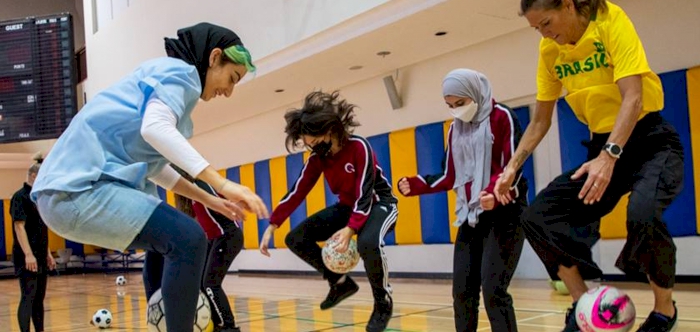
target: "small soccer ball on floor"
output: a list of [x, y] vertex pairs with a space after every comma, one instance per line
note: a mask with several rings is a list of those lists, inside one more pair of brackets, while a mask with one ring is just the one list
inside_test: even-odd
[[[148, 302], [147, 313], [147, 328], [149, 332], [167, 332], [165, 307], [162, 298], [161, 289], [158, 289], [151, 297]], [[213, 322], [211, 319], [211, 311], [209, 301], [204, 293], [200, 292], [197, 304], [193, 326], [193, 332], [212, 332], [214, 328]]]
[[601, 286], [590, 290], [581, 296], [575, 309], [576, 321], [580, 329], [585, 332], [626, 332], [633, 328], [635, 322], [636, 312], [635, 307], [629, 296], [617, 288], [609, 286]]
[[334, 238], [329, 238], [322, 249], [322, 258], [325, 265], [329, 270], [339, 274], [345, 274], [349, 272], [358, 264], [360, 257], [357, 247], [357, 243], [354, 239], [350, 239], [348, 248], [345, 252], [341, 253], [338, 252], [333, 248], [337, 242]]
[[92, 318], [91, 324], [101, 329], [109, 328], [112, 322], [112, 315], [110, 311], [106, 309], [100, 309], [95, 312], [95, 313]]
[[568, 295], [570, 294], [568, 289], [564, 283], [563, 281], [557, 280], [550, 280], [550, 285], [554, 291], [558, 294], [563, 295]]
[[127, 281], [125, 277], [120, 275], [116, 278], [116, 282], [115, 280], [117, 286], [122, 286], [126, 285]]

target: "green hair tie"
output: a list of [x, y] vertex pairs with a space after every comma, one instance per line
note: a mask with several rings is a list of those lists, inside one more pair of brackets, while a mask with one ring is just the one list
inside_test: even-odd
[[256, 72], [256, 67], [252, 62], [252, 58], [249, 51], [245, 47], [241, 45], [235, 45], [225, 49], [224, 52], [225, 55], [236, 64], [244, 65], [248, 72]]

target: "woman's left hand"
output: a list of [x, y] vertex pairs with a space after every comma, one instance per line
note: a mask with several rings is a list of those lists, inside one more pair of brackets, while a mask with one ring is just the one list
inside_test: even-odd
[[584, 204], [590, 205], [600, 201], [611, 180], [612, 175], [616, 159], [609, 155], [607, 152], [603, 151], [597, 158], [583, 164], [575, 173], [571, 178], [575, 180], [588, 173], [588, 177], [581, 190], [577, 198], [584, 200]]
[[344, 253], [348, 248], [350, 240], [355, 233], [353, 229], [349, 227], [345, 227], [337, 232], [331, 237], [336, 240], [336, 244], [334, 245], [334, 249], [339, 253]]
[[206, 207], [216, 211], [225, 216], [231, 220], [243, 221], [245, 218], [245, 211], [237, 204], [228, 200], [213, 196], [209, 195], [208, 199], [204, 202], [202, 202]]
[[47, 253], [47, 266], [49, 270], [55, 270], [56, 266], [56, 262], [53, 256], [49, 253], [48, 255]]

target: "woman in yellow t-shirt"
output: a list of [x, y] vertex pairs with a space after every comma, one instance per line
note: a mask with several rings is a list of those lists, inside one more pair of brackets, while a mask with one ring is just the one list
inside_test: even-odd
[[[615, 265], [633, 279], [649, 281], [655, 297], [655, 307], [638, 331], [670, 331], [676, 326], [677, 314], [671, 291], [675, 281], [675, 245], [662, 219], [662, 213], [681, 190], [683, 175], [683, 152], [677, 131], [658, 113], [663, 107], [663, 90], [658, 76], [649, 68], [643, 46], [631, 21], [620, 7], [604, 0], [521, 0], [521, 11], [531, 25], [542, 34], [537, 79], [537, 103], [532, 122], [525, 132], [515, 153], [496, 184], [495, 193], [500, 202], [510, 201], [509, 190], [517, 171], [549, 130], [555, 103], [565, 88], [567, 101], [580, 121], [586, 124], [592, 133], [588, 148], [588, 162], [557, 177], [541, 192], [523, 215], [523, 225], [527, 238], [543, 262], [552, 278], [563, 280], [574, 298], [573, 309], [581, 295], [588, 290], [583, 280], [601, 278], [602, 272], [592, 259], [591, 248], [599, 238], [600, 219], [612, 210], [623, 195], [630, 193], [627, 215], [627, 241]], [[572, 310], [567, 314], [565, 331], [579, 331]]]

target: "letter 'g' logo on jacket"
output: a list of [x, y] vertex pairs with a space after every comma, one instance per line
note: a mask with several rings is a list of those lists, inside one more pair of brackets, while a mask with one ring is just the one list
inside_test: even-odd
[[344, 168], [347, 173], [354, 173], [355, 171], [355, 170], [354, 166], [350, 163], [346, 163]]

